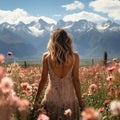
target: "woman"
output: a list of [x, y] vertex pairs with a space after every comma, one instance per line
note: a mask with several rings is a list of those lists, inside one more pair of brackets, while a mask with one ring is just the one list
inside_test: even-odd
[[79, 58], [78, 54], [73, 52], [72, 47], [72, 40], [64, 29], [55, 29], [52, 34], [48, 43], [48, 52], [43, 54], [42, 63], [42, 71], [41, 80], [39, 85], [38, 90], [35, 101], [35, 103], [37, 103], [39, 98], [48, 78], [48, 74], [49, 76], [49, 81], [44, 97], [42, 101], [42, 105], [43, 105], [47, 115], [50, 117], [50, 120], [79, 120], [79, 105], [81, 110], [85, 109], [84, 108], [84, 105], [82, 101], [80, 90], [79, 69]]

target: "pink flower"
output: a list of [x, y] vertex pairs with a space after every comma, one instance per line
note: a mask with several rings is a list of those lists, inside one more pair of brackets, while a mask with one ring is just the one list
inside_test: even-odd
[[24, 73], [28, 73], [29, 71], [29, 69], [28, 68], [24, 68], [23, 71]]
[[2, 54], [0, 54], [0, 62], [3, 63], [5, 59], [4, 55]]
[[9, 96], [7, 100], [10, 106], [19, 107], [17, 108], [21, 111], [24, 110], [28, 107], [29, 103], [29, 101], [25, 99], [21, 99], [18, 97], [14, 95], [15, 96]]
[[97, 85], [95, 84], [91, 84], [89, 87], [89, 91], [88, 91], [90, 96], [91, 94], [92, 96], [93, 92], [95, 92], [97, 89]]
[[117, 68], [114, 66], [110, 67], [107, 67], [106, 70], [107, 72], [111, 72]]
[[21, 100], [19, 102], [19, 108], [18, 108], [20, 111], [25, 110], [26, 110], [26, 109], [29, 105], [29, 101], [25, 99]]
[[81, 113], [82, 119], [83, 120], [99, 120], [100, 115], [97, 109], [96, 111], [94, 108], [87, 108]]
[[25, 83], [21, 83], [20, 85], [23, 89], [27, 89], [29, 85], [29, 83], [27, 82], [23, 82]]
[[7, 54], [8, 56], [12, 56], [12, 52], [8, 52]]
[[103, 104], [104, 104], [105, 107], [107, 107], [108, 103], [109, 105], [110, 100], [105, 100]]
[[9, 96], [8, 101], [9, 105], [11, 106], [18, 107], [19, 105], [20, 98], [16, 96]]
[[37, 120], [50, 120], [48, 116], [44, 114], [40, 114]]
[[13, 90], [13, 84], [12, 80], [8, 77], [5, 77], [1, 79], [1, 87], [4, 94], [10, 94]]
[[27, 87], [27, 91], [29, 95], [32, 94], [32, 88], [33, 87], [29, 86]]
[[107, 77], [106, 80], [109, 81], [114, 81], [115, 79], [115, 77], [111, 75]]
[[100, 108], [99, 109], [100, 114], [101, 113], [105, 111], [105, 109], [106, 108], [102, 107]]

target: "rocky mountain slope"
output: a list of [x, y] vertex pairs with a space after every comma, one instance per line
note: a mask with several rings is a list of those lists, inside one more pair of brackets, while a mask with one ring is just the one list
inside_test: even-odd
[[64, 22], [63, 20], [59, 20], [56, 24], [49, 24], [43, 20], [41, 18], [40, 20], [36, 22], [34, 21], [28, 24], [21, 22], [18, 24], [14, 24], [4, 23], [0, 24], [0, 53], [7, 55], [8, 50], [9, 51], [13, 52], [14, 57], [19, 58], [34, 58], [39, 59], [44, 51], [46, 51], [46, 46], [50, 36], [51, 31], [56, 28], [63, 28], [67, 30], [71, 36], [73, 40], [73, 44], [74, 50], [76, 50], [82, 58], [102, 58], [104, 53], [106, 50], [110, 58], [116, 57], [120, 57], [120, 52], [119, 54], [120, 48], [120, 25], [116, 23], [109, 21], [107, 21], [103, 23], [96, 24], [85, 20], [81, 20], [77, 22]]

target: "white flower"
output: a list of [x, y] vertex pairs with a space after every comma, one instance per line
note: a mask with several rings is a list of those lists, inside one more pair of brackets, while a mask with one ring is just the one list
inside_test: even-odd
[[113, 116], [116, 116], [120, 115], [120, 101], [115, 100], [111, 102], [110, 105], [110, 110]]
[[71, 109], [67, 109], [66, 111], [65, 109], [64, 115], [65, 115], [69, 117], [71, 117], [72, 113]]

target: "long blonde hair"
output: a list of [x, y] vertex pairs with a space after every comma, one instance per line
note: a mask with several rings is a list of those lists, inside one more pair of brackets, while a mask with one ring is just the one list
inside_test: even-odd
[[73, 54], [72, 44], [72, 40], [71, 39], [67, 33], [64, 29], [58, 29], [60, 28], [56, 29], [52, 32], [50, 39], [48, 43], [48, 46], [47, 47], [52, 59], [56, 61], [58, 62], [56, 63], [63, 64], [68, 60], [68, 56], [72, 56]]

